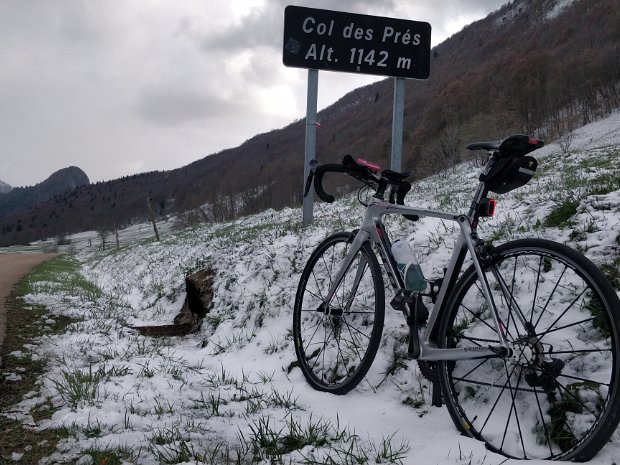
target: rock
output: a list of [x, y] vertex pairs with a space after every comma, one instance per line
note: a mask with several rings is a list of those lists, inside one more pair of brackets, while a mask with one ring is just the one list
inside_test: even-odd
[[201, 325], [203, 319], [209, 311], [214, 294], [213, 287], [213, 281], [215, 273], [212, 269], [208, 268], [196, 272], [186, 277], [186, 298], [180, 311], [174, 318], [172, 325], [147, 326], [136, 326], [132, 327], [143, 334], [151, 336], [177, 336], [187, 334], [198, 331]]
[[186, 300], [186, 304], [190, 311], [203, 319], [209, 311], [214, 295], [213, 286], [213, 282], [215, 274], [212, 269], [208, 268], [196, 272], [186, 278], [186, 289], [187, 295]]

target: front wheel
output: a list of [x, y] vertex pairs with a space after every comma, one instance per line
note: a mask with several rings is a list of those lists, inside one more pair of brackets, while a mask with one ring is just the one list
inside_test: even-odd
[[620, 301], [608, 281], [589, 260], [566, 246], [545, 240], [531, 239], [511, 242], [496, 248], [483, 264], [483, 275], [492, 297], [490, 306], [482, 294], [483, 285], [472, 265], [459, 279], [441, 320], [438, 340], [440, 347], [477, 348], [498, 345], [499, 340], [491, 312], [495, 310], [511, 350], [510, 356], [439, 362], [439, 375], [445, 402], [456, 425], [464, 433], [485, 442], [489, 449], [507, 456], [521, 459], [588, 460], [600, 450], [613, 434], [620, 419], [619, 382], [620, 358], [618, 353], [620, 332], [619, 320]]
[[[380, 266], [370, 245], [367, 241], [356, 254], [339, 283], [334, 282], [351, 248], [351, 233], [338, 233], [327, 238], [313, 252], [302, 273], [295, 300], [293, 323], [294, 344], [299, 365], [306, 379], [313, 388], [337, 394], [345, 394], [355, 387], [365, 376], [373, 361], [380, 342], [384, 319], [384, 289]], [[331, 287], [335, 287], [332, 298], [327, 300]]]

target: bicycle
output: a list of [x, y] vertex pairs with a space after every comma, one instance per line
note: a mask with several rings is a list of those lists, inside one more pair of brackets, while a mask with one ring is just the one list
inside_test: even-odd
[[[468, 150], [486, 150], [489, 156], [467, 215], [406, 206], [403, 199], [412, 186], [406, 179], [412, 173], [381, 170], [376, 164], [346, 156], [341, 164], [316, 165], [306, 181], [306, 196], [312, 184], [318, 196], [327, 203], [336, 200], [323, 189], [323, 175], [332, 172], [348, 174], [376, 191], [367, 205], [360, 229], [333, 234], [320, 243], [311, 255], [301, 275], [294, 304], [293, 330], [295, 351], [304, 377], [314, 389], [339, 394], [349, 393], [365, 377], [375, 357], [382, 335], [386, 303], [383, 273], [387, 276], [394, 296], [389, 305], [404, 315], [409, 329], [408, 355], [419, 362], [424, 375], [438, 381], [443, 399], [458, 430], [485, 443], [488, 449], [509, 457], [587, 461], [596, 454], [610, 438], [620, 421], [619, 373], [620, 300], [607, 280], [594, 264], [568, 246], [543, 239], [520, 239], [495, 246], [477, 236], [479, 219], [492, 216], [495, 205], [488, 192], [502, 194], [526, 184], [534, 175], [538, 162], [528, 154], [542, 146], [543, 142], [525, 135], [513, 135], [501, 141], [468, 144]], [[402, 215], [413, 222], [427, 216], [457, 223], [461, 231], [453, 253], [441, 279], [428, 280], [427, 292], [408, 292], [391, 251], [391, 243], [383, 218], [388, 215]], [[463, 270], [466, 257], [472, 262]]]

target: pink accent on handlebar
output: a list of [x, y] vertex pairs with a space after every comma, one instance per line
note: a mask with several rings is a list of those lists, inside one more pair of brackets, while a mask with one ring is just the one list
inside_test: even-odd
[[381, 170], [380, 166], [376, 164], [369, 161], [358, 158], [356, 163], [367, 168], [371, 171], [376, 173], [377, 172]]

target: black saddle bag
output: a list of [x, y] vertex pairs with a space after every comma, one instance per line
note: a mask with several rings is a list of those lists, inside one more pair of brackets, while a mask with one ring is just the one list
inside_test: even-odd
[[537, 160], [531, 156], [527, 156], [514, 154], [502, 157], [497, 160], [486, 175], [484, 179], [487, 189], [498, 194], [504, 194], [524, 185], [531, 180], [535, 173], [537, 166]]

